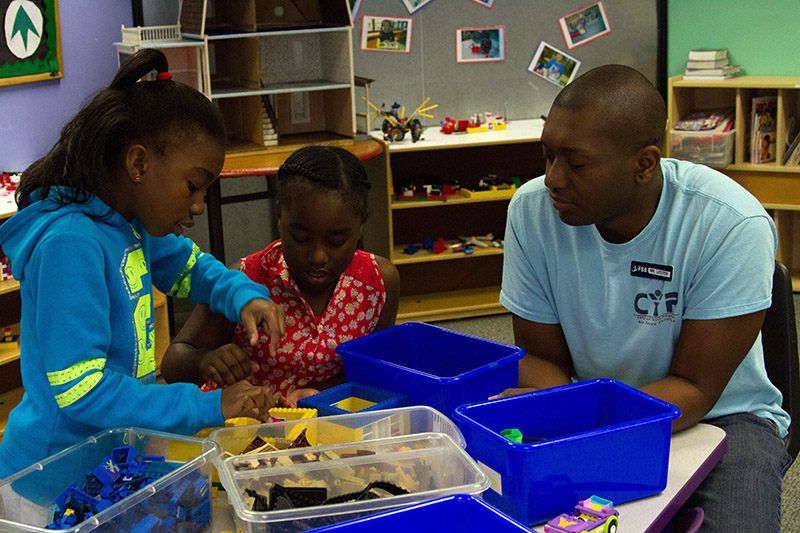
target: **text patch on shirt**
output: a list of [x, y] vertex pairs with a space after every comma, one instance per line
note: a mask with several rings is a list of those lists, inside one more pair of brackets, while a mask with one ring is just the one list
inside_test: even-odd
[[671, 281], [673, 274], [673, 267], [669, 265], [662, 265], [635, 261], [631, 261], [631, 275], [634, 276], [666, 281]]

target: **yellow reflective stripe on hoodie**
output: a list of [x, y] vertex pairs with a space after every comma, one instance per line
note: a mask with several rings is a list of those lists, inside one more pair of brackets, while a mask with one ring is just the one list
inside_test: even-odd
[[55, 398], [60, 409], [68, 406], [81, 398], [90, 391], [98, 382], [102, 376], [102, 372], [93, 372], [67, 391], [54, 397]]
[[187, 297], [191, 287], [191, 280], [192, 276], [188, 273], [195, 265], [198, 257], [204, 254], [195, 243], [192, 243], [192, 251], [182, 271], [178, 277], [175, 283], [167, 295], [182, 298]]
[[92, 360], [86, 360], [76, 364], [64, 370], [47, 373], [48, 380], [51, 386], [56, 386], [65, 384], [81, 376], [87, 372], [93, 370], [103, 370], [106, 362], [106, 358], [97, 358]]

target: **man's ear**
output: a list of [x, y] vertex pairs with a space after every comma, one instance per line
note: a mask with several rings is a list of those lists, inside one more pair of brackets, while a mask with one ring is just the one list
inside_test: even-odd
[[641, 150], [637, 162], [637, 179], [642, 183], [648, 182], [654, 177], [658, 175], [658, 171], [660, 168], [660, 162], [661, 156], [660, 149], [654, 145], [649, 145]]
[[148, 153], [147, 148], [140, 144], [132, 144], [128, 149], [126, 153], [125, 160], [126, 171], [129, 179], [134, 182], [141, 182], [145, 175], [147, 170], [147, 165]]

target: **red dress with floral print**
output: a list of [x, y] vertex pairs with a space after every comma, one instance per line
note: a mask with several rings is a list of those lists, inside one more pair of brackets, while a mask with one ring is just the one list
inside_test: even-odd
[[343, 362], [334, 349], [341, 343], [371, 333], [377, 325], [386, 297], [384, 282], [373, 254], [357, 250], [350, 265], [341, 276], [325, 311], [322, 316], [316, 317], [299, 289], [285, 262], [280, 241], [275, 241], [265, 249], [243, 259], [241, 268], [253, 281], [265, 285], [269, 290], [272, 301], [282, 306], [285, 312], [285, 324], [286, 336], [281, 340], [275, 357], [269, 356], [269, 336], [262, 336], [255, 347], [250, 346], [244, 327], [240, 323], [235, 329], [234, 342], [242, 348], [252, 361], [256, 361], [260, 367], [251, 380], [258, 385], [269, 384], [284, 398], [295, 389], [311, 387], [316, 383], [333, 377], [343, 371]]

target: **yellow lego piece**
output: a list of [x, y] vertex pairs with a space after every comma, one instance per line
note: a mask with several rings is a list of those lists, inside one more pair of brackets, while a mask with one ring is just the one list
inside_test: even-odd
[[357, 412], [376, 405], [376, 402], [369, 401], [358, 397], [349, 397], [330, 405], [349, 412]]

